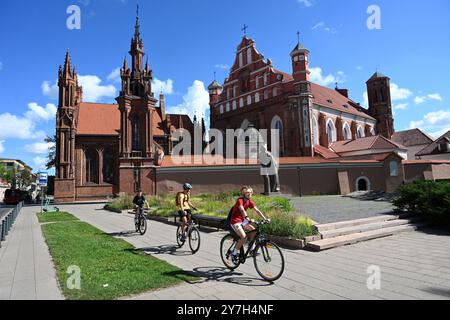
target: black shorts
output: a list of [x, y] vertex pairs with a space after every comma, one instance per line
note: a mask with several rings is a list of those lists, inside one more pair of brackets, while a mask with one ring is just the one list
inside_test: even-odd
[[180, 210], [179, 209], [178, 214], [180, 218], [180, 219], [184, 217], [187, 217], [188, 219], [192, 216], [192, 212], [189, 208], [188, 210]]

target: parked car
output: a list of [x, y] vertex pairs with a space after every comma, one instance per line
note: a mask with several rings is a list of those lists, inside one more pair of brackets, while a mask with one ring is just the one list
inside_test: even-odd
[[20, 202], [23, 201], [27, 204], [31, 204], [33, 201], [31, 194], [28, 191], [16, 189], [7, 189], [5, 192], [4, 198], [3, 200], [4, 204], [11, 205], [16, 205]]
[[21, 190], [15, 189], [7, 189], [5, 192], [4, 198], [3, 200], [4, 204], [9, 205], [16, 205], [23, 200], [23, 194]]

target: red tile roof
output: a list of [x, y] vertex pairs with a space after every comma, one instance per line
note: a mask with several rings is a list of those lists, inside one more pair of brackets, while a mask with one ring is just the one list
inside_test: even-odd
[[420, 129], [416, 128], [416, 129], [409, 130], [397, 132], [395, 132], [390, 139], [405, 146], [412, 146], [429, 144], [433, 142], [434, 141], [432, 138], [422, 131]]
[[438, 149], [438, 145], [443, 139], [447, 139], [447, 142], [450, 137], [450, 130], [430, 144], [422, 150], [417, 153], [416, 156], [420, 156], [429, 155], [437, 153], [439, 153]]
[[78, 125], [77, 134], [84, 135], [118, 135], [120, 128], [120, 112], [117, 104], [110, 104], [88, 103], [83, 102], [80, 105], [78, 117]]
[[329, 149], [319, 145], [315, 145], [317, 146], [314, 146], [314, 152], [318, 154], [322, 157], [326, 159], [340, 158], [338, 157], [340, 156], [333, 151]]
[[349, 152], [365, 150], [374, 149], [405, 149], [405, 147], [401, 145], [383, 137], [378, 135], [379, 136], [374, 136], [356, 139], [355, 140], [339, 141], [332, 143], [330, 148], [335, 152], [339, 154]]
[[405, 160], [401, 162], [406, 165], [419, 164], [450, 164], [450, 160]]
[[[120, 112], [117, 104], [106, 104], [81, 102], [79, 110], [77, 134], [82, 135], [118, 135], [120, 130]], [[165, 135], [162, 126], [160, 114], [159, 112], [154, 112], [152, 127], [153, 129], [153, 135]]]
[[347, 113], [353, 114], [367, 119], [376, 120], [364, 112], [359, 110], [354, 106], [358, 104], [347, 98], [335, 90], [313, 83], [311, 83], [311, 90], [314, 97], [313, 102], [320, 105], [328, 107], [332, 109]]

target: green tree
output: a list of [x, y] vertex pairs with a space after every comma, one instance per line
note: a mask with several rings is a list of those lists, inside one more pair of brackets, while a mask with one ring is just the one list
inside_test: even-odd
[[48, 170], [49, 169], [55, 166], [56, 162], [56, 144], [57, 138], [56, 134], [53, 136], [47, 136], [45, 140], [46, 143], [52, 143], [52, 146], [48, 149], [47, 162], [46, 166]]
[[7, 169], [5, 164], [0, 163], [0, 178], [1, 178], [5, 181], [10, 184], [12, 183], [14, 177], [12, 172], [8, 170]]
[[30, 171], [26, 169], [19, 171], [19, 173], [17, 175], [16, 184], [17, 182], [17, 187], [20, 189], [25, 189], [25, 188], [30, 186], [32, 182], [33, 178]]

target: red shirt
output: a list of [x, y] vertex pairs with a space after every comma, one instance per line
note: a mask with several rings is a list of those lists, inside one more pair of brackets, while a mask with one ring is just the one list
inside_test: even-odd
[[243, 206], [246, 211], [248, 208], [252, 209], [256, 206], [252, 200], [243, 198], [244, 197], [240, 197], [237, 201], [235, 205], [234, 204], [233, 213], [231, 219], [231, 223], [232, 225], [236, 224], [241, 223], [244, 221], [244, 217], [239, 209], [240, 206]]

